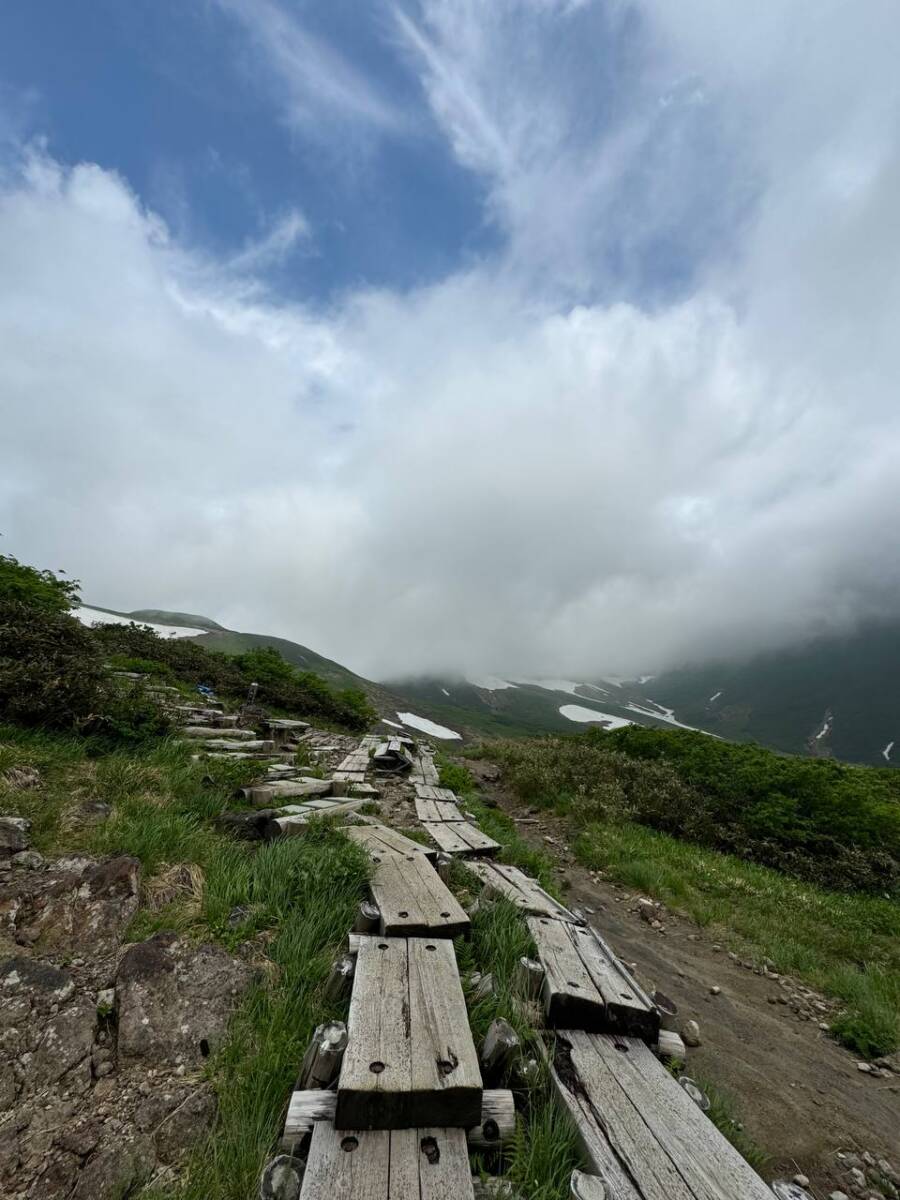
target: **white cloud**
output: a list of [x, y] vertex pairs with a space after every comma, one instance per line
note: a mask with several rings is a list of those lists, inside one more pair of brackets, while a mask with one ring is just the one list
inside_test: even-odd
[[[899, 611], [900, 416], [893, 385], [899, 374], [900, 250], [894, 232], [900, 177], [896, 124], [900, 78], [883, 68], [900, 38], [900, 12], [882, 5], [862, 23], [875, 45], [867, 58], [855, 28], [860, 12], [762, 5], [757, 20], [695, 0], [676, 24], [662, 3], [622, 6], [607, 50], [624, 55], [635, 77], [606, 122], [588, 63], [597, 56], [598, 6], [502, 0], [489, 7], [451, 0], [399, 18], [433, 108], [459, 158], [488, 182], [492, 212], [509, 239], [507, 253], [418, 291], [360, 291], [326, 312], [259, 299], [246, 274], [266, 258], [211, 265], [177, 242], [118, 177], [89, 164], [68, 170], [39, 153], [0, 188], [0, 404], [0, 525], [8, 551], [82, 576], [87, 601], [121, 609], [150, 606], [204, 612], [236, 627], [287, 635], [369, 673], [451, 668], [476, 676], [632, 674], [680, 659], [780, 643], [873, 614]], [[698, 207], [742, 218], [690, 243], [699, 270], [674, 282], [664, 302], [625, 303], [607, 256], [622, 244], [644, 265]], [[300, 216], [273, 240], [272, 253], [304, 237]], [[805, 55], [790, 50], [805, 29], [814, 31]]]

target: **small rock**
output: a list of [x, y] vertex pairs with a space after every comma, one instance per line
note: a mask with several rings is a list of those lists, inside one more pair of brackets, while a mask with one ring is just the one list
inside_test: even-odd
[[861, 1061], [856, 1064], [858, 1071], [868, 1074], [872, 1072], [872, 1066], [867, 1062]]
[[694, 1020], [688, 1020], [683, 1024], [681, 1032], [682, 1039], [688, 1047], [697, 1047], [701, 1045], [700, 1031], [698, 1022]]
[[710, 994], [715, 996], [720, 994], [721, 990], [719, 986], [715, 985], [710, 988]]
[[652, 900], [643, 898], [638, 900], [637, 912], [641, 919], [650, 924], [656, 919], [656, 906]]
[[11, 860], [12, 864], [21, 869], [32, 870], [36, 870], [43, 866], [44, 862], [43, 856], [35, 850], [23, 850], [12, 855]]
[[841, 1191], [835, 1191], [830, 1194], [828, 1200], [849, 1200], [847, 1194]]
[[852, 1184], [860, 1188], [865, 1187], [867, 1181], [864, 1171], [858, 1167], [852, 1167], [849, 1172]]
[[808, 1177], [803, 1174], [797, 1174], [793, 1177], [793, 1181], [797, 1186], [805, 1189], [808, 1188], [810, 1182]]

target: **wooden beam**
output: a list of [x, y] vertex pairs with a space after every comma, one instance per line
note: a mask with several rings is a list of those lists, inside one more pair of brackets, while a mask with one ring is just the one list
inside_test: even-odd
[[497, 854], [501, 846], [471, 823], [460, 821], [423, 822], [424, 827], [429, 836], [433, 839], [441, 850], [448, 854], [470, 856], [489, 856]]
[[428, 1125], [472, 1127], [478, 1123], [482, 1107], [482, 1084], [452, 944], [448, 939], [358, 937], [358, 957], [348, 1020], [348, 1043], [339, 1077], [335, 1122], [338, 1129], [397, 1129], [414, 1126], [417, 1121]]
[[415, 802], [416, 814], [419, 820], [423, 822], [458, 821], [463, 820], [462, 812], [455, 802], [417, 797]]
[[646, 994], [592, 929], [551, 918], [531, 916], [527, 918], [528, 927], [536, 946], [545, 974], [541, 992], [548, 1024], [552, 1027], [633, 1034], [655, 1044], [659, 1031], [659, 1013]]
[[381, 914], [381, 933], [391, 936], [427, 936], [446, 938], [469, 933], [470, 919], [425, 856], [388, 854], [383, 857], [373, 856], [376, 866], [369, 884], [372, 897]]
[[375, 822], [366, 822], [359, 825], [348, 826], [345, 831], [348, 837], [360, 844], [376, 862], [387, 856], [396, 855], [406, 858], [410, 856], [421, 857], [432, 860], [436, 857], [437, 851], [432, 847], [418, 843], [388, 826]]
[[486, 895], [504, 897], [527, 913], [563, 920], [582, 925], [581, 919], [555, 900], [533, 879], [517, 868], [504, 864], [471, 862], [466, 866], [483, 882]]
[[574, 1119], [592, 1173], [600, 1177], [609, 1200], [772, 1200], [769, 1188], [692, 1101], [641, 1040], [633, 1038], [568, 1030], [558, 1034], [550, 1073], [557, 1095]]
[[[467, 1141], [471, 1152], [495, 1149], [508, 1145], [514, 1136], [516, 1118], [513, 1092], [507, 1089], [484, 1089], [482, 1097], [482, 1106], [479, 1122], [467, 1131]], [[335, 1091], [322, 1089], [295, 1090], [290, 1098], [284, 1131], [284, 1141], [299, 1141], [310, 1135], [316, 1121], [334, 1121], [337, 1097]]]
[[319, 1122], [314, 1130], [299, 1200], [474, 1200], [474, 1190], [465, 1137], [462, 1130], [442, 1128], [413, 1128], [389, 1131], [339, 1131], [326, 1122]]

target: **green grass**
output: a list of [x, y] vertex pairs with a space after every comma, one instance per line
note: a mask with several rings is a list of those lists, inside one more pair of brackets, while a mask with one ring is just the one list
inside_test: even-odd
[[587, 866], [603, 869], [620, 882], [660, 899], [670, 907], [711, 928], [742, 957], [770, 958], [778, 971], [801, 978], [847, 1006], [831, 1027], [836, 1037], [859, 1054], [870, 1057], [891, 1053], [900, 1043], [900, 905], [887, 899], [864, 894], [827, 891], [732, 856], [694, 846], [635, 824], [594, 823], [586, 827], [575, 841], [576, 856]]
[[535, 877], [547, 891], [559, 899], [559, 891], [555, 881], [552, 860], [545, 854], [529, 845], [519, 833], [514, 821], [498, 808], [487, 806], [480, 797], [474, 779], [466, 767], [439, 754], [436, 759], [439, 772], [440, 786], [452, 789], [461, 800], [465, 809], [472, 812], [482, 830], [501, 845], [499, 860], [519, 868]]
[[[465, 980], [476, 970], [493, 977], [493, 993], [473, 1004], [469, 987], [469, 1020], [477, 1046], [482, 1041], [490, 1023], [498, 1017], [506, 1019], [518, 1033], [526, 1053], [541, 1061], [529, 1012], [518, 994], [515, 979], [516, 966], [521, 955], [534, 956], [534, 946], [518, 908], [506, 901], [500, 900], [481, 906], [472, 918], [472, 940], [457, 944], [457, 956], [461, 974]], [[580, 1163], [574, 1130], [568, 1117], [553, 1098], [546, 1070], [542, 1070], [538, 1081], [519, 1100], [525, 1111], [519, 1116], [514, 1143], [504, 1151], [502, 1166], [505, 1178], [529, 1200], [568, 1200], [570, 1171]], [[466, 870], [460, 864], [452, 880], [458, 891], [468, 883]]]

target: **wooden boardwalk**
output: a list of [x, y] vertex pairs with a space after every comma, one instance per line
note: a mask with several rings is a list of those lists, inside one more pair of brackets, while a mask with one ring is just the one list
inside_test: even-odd
[[371, 937], [360, 937], [348, 1023], [348, 1042], [339, 1078], [335, 1123], [337, 1129], [399, 1129], [417, 1125], [467, 1127], [479, 1124], [482, 1105], [482, 1083], [452, 943], [446, 939]]
[[585, 1155], [594, 1173], [602, 1179], [608, 1200], [773, 1200], [769, 1187], [729, 1143], [642, 1041], [638, 1039], [570, 1030], [559, 1033], [551, 1075], [556, 1093], [574, 1120]]
[[503, 864], [473, 862], [466, 865], [483, 883], [485, 896], [506, 898], [525, 913], [567, 921], [583, 925], [583, 921], [548, 894], [536, 881], [517, 868]]
[[429, 935], [438, 938], [450, 938], [470, 932], [470, 919], [424, 854], [413, 856], [386, 855], [378, 861], [370, 883], [372, 897], [380, 912], [380, 932], [387, 936], [412, 937]]

